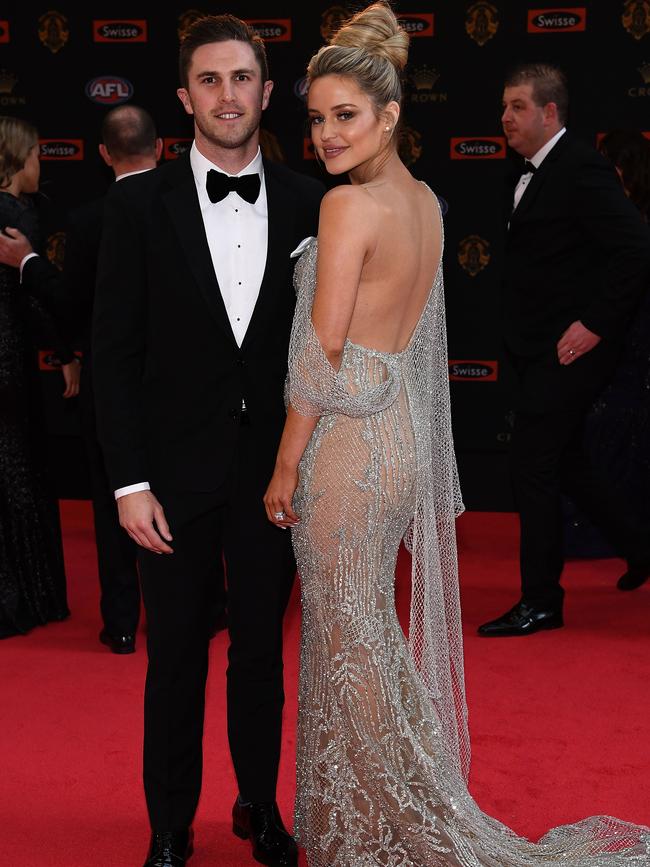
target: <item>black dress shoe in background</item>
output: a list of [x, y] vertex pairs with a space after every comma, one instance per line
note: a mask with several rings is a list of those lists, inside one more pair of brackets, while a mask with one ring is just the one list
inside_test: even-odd
[[113, 653], [118, 654], [129, 654], [135, 652], [135, 636], [130, 634], [122, 635], [113, 635], [109, 633], [104, 628], [99, 635], [100, 642], [108, 646]]
[[617, 588], [623, 591], [629, 591], [637, 589], [645, 583], [650, 577], [650, 565], [634, 565], [628, 562], [628, 570], [618, 579]]
[[480, 626], [477, 633], [483, 637], [501, 637], [529, 635], [539, 631], [559, 628], [563, 626], [562, 610], [556, 609], [537, 609], [521, 601], [501, 617]]
[[193, 852], [193, 833], [192, 829], [178, 832], [152, 832], [149, 852], [144, 867], [183, 867]]
[[238, 797], [233, 807], [233, 833], [240, 838], [252, 840], [252, 857], [259, 863], [272, 867], [296, 867], [298, 860], [297, 846], [294, 840], [285, 829], [276, 802], [242, 804]]

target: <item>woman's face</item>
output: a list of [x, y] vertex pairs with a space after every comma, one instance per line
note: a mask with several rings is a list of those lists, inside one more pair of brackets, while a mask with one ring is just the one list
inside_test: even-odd
[[311, 84], [308, 95], [308, 110], [310, 119], [312, 140], [318, 156], [324, 163], [329, 173], [336, 175], [367, 167], [385, 148], [397, 118], [391, 104], [384, 120], [379, 118], [369, 97], [363, 92], [352, 78], [333, 74], [319, 77]]
[[22, 170], [17, 174], [21, 177], [19, 179], [20, 193], [35, 193], [38, 189], [40, 174], [39, 145], [35, 144], [30, 150]]

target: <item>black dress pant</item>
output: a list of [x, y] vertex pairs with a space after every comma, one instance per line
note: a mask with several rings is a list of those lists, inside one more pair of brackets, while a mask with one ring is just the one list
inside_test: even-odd
[[140, 591], [138, 574], [136, 545], [120, 526], [115, 498], [106, 473], [102, 452], [97, 439], [92, 387], [89, 375], [82, 375], [81, 391], [82, 411], [82, 427], [90, 477], [100, 588], [100, 610], [105, 629], [114, 636], [135, 635], [140, 613]]
[[159, 555], [138, 549], [148, 632], [149, 661], [145, 698], [144, 784], [151, 825], [156, 830], [180, 830], [191, 825], [201, 789], [205, 685], [208, 669], [208, 629], [214, 583], [219, 581], [222, 552], [226, 567], [229, 646], [227, 679], [228, 731], [231, 753], [241, 796], [248, 801], [274, 801], [280, 752], [283, 701], [282, 622], [296, 571], [288, 532], [269, 524], [261, 501], [271, 474], [256, 467], [254, 443], [249, 428], [242, 426], [238, 454], [226, 484], [212, 492], [154, 491], [163, 506], [173, 539], [171, 555]]
[[636, 527], [629, 524], [615, 497], [596, 482], [583, 448], [585, 416], [594, 398], [606, 382], [616, 356], [616, 349], [603, 342], [589, 353], [566, 367], [559, 365], [554, 350], [541, 358], [510, 357], [521, 381], [521, 394], [512, 437], [510, 457], [515, 499], [520, 518], [520, 563], [523, 600], [540, 609], [557, 609], [562, 607], [563, 591], [560, 582], [564, 561], [563, 527], [561, 494], [566, 492], [614, 545], [620, 555], [630, 560], [638, 559], [643, 542]]

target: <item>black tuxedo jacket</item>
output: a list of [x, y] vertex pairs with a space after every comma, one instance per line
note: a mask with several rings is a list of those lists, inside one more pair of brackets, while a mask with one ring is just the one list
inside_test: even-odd
[[516, 209], [512, 212], [513, 194], [520, 174], [513, 171], [506, 185], [505, 212], [510, 222], [507, 234], [502, 293], [502, 312], [504, 335], [508, 348], [518, 356], [539, 356], [553, 349], [563, 331], [578, 319], [589, 329], [604, 338], [615, 341], [621, 337], [629, 318], [650, 276], [650, 230], [625, 194], [613, 168], [598, 152], [566, 132], [552, 149], [530, 181]]
[[[304, 237], [317, 233], [318, 209], [325, 187], [280, 165], [264, 162], [268, 209], [268, 250], [266, 268], [255, 309], [241, 349], [234, 339], [212, 264], [188, 154], [153, 170], [115, 183], [106, 199], [93, 317], [93, 365], [98, 431], [111, 484], [116, 488], [147, 480], [155, 488], [180, 491], [214, 490], [226, 479], [236, 451], [241, 423], [249, 424], [257, 447], [255, 456], [263, 486], [270, 477], [285, 417], [283, 384], [286, 373], [289, 337], [295, 300], [290, 253]], [[242, 399], [247, 407], [246, 418], [241, 415]]]

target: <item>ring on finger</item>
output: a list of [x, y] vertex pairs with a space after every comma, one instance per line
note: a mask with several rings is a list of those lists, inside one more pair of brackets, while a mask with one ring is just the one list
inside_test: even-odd
[[280, 521], [284, 520], [286, 516], [284, 511], [279, 511], [281, 512], [275, 512], [274, 515], [275, 520]]
[[576, 352], [574, 349], [570, 349], [569, 348], [568, 353], [571, 356], [573, 356], [577, 353]]

